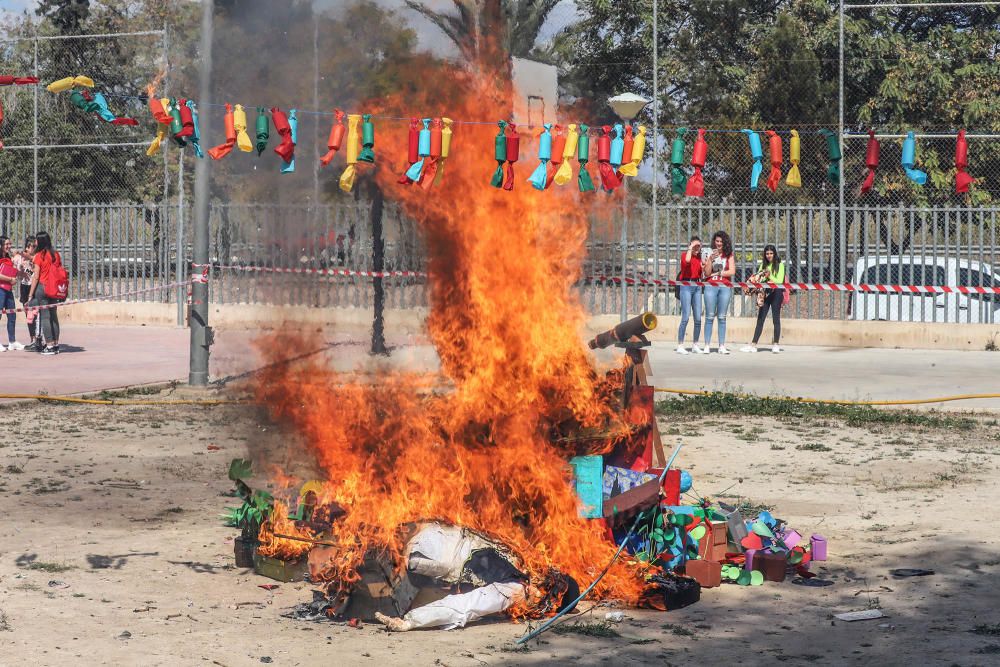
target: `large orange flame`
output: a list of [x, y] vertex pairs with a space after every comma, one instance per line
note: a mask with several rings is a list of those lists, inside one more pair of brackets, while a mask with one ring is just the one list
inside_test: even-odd
[[[580, 200], [574, 188], [537, 192], [526, 182], [537, 146], [523, 135], [517, 183], [512, 193], [491, 188], [494, 124], [459, 124], [456, 128], [442, 183], [429, 192], [395, 183], [405, 166], [407, 123], [377, 119], [377, 183], [389, 198], [399, 199], [406, 213], [421, 223], [426, 242], [431, 310], [426, 327], [441, 359], [442, 373], [455, 384], [452, 392], [432, 394], [423, 389], [416, 376], [393, 374], [381, 377], [378, 386], [354, 381], [317, 363], [300, 366], [275, 365], [259, 379], [257, 396], [276, 418], [295, 427], [325, 475], [329, 495], [348, 511], [328, 538], [345, 546], [324, 570], [342, 585], [352, 582], [367, 549], [384, 549], [398, 559], [404, 547], [398, 529], [410, 521], [439, 520], [475, 529], [501, 540], [521, 557], [530, 574], [540, 578], [551, 566], [572, 575], [584, 585], [603, 568], [614, 552], [602, 522], [581, 519], [567, 461], [575, 452], [573, 446], [551, 437], [561, 424], [618, 430], [623, 427], [610, 404], [608, 387], [596, 372], [579, 336], [585, 314], [572, 288], [580, 273], [587, 227], [585, 212], [594, 205]], [[427, 89], [380, 102], [372, 111], [394, 116], [444, 115], [462, 118], [506, 117], [510, 93], [496, 78], [459, 71], [426, 71], [412, 77]], [[610, 571], [595, 594], [635, 599], [642, 582], [633, 567], [622, 562]], [[268, 344], [264, 352], [284, 347]]]

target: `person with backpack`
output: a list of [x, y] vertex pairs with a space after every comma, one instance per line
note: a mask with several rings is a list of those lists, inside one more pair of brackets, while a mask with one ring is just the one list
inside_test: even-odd
[[65, 301], [68, 291], [68, 275], [62, 264], [61, 255], [53, 248], [50, 235], [43, 231], [36, 234], [36, 251], [33, 258], [35, 269], [29, 291], [29, 299], [36, 306], [42, 307], [40, 311], [41, 328], [47, 344], [40, 354], [47, 355], [59, 354], [59, 324], [56, 305]]
[[7, 236], [0, 236], [0, 311], [5, 311], [7, 316], [7, 324], [8, 346], [0, 345], [0, 352], [23, 350], [24, 346], [16, 341], [16, 301], [14, 295], [14, 288], [17, 283], [18, 272], [14, 265], [11, 253], [12, 249], [12, 242]]
[[34, 272], [34, 264], [32, 259], [35, 251], [36, 242], [34, 234], [26, 237], [23, 250], [13, 255], [13, 264], [18, 271], [19, 281], [19, 300], [26, 316], [25, 318], [30, 342], [24, 349], [25, 351], [40, 352], [45, 348], [40, 331], [36, 324], [37, 311], [28, 307], [30, 289]]

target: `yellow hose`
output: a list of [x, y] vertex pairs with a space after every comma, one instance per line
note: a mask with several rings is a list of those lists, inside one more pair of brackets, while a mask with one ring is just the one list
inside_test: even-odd
[[246, 401], [225, 399], [191, 400], [184, 399], [152, 401], [148, 400], [113, 399], [99, 399], [63, 396], [56, 396], [32, 394], [0, 394], [0, 399], [14, 399], [98, 405], [119, 405], [142, 406], [167, 405], [223, 405], [244, 403]]
[[655, 387], [655, 392], [705, 396], [720, 394], [725, 394], [743, 398], [779, 400], [807, 403], [868, 406], [912, 405], [978, 399], [1000, 398], [1000, 393], [968, 394], [922, 399], [875, 401], [856, 401], [832, 399], [822, 399], [782, 396], [763, 396], [748, 394]]

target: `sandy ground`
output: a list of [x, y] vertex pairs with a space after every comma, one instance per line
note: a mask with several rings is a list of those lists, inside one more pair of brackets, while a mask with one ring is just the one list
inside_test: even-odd
[[[672, 613], [628, 611], [615, 639], [549, 632], [523, 652], [511, 644], [526, 628], [502, 620], [450, 632], [425, 631], [391, 636], [379, 628], [307, 623], [281, 618], [282, 609], [311, 598], [308, 584], [283, 584], [271, 593], [257, 586], [271, 581], [234, 567], [233, 530], [222, 526], [218, 515], [232, 500], [225, 469], [232, 458], [291, 437], [247, 407], [168, 407], [40, 406], [33, 404], [0, 407], [0, 416], [10, 436], [0, 444], [0, 496], [5, 515], [0, 529], [0, 665], [318, 665], [476, 665], [771, 664], [775, 663], [995, 665], [1000, 654], [1000, 556], [991, 507], [1000, 497], [996, 472], [1000, 428], [992, 417], [978, 416], [975, 428], [905, 426], [853, 427], [833, 419], [733, 417], [663, 418], [661, 428], [668, 443], [682, 437], [686, 445], [679, 463], [693, 473], [695, 491], [766, 503], [803, 533], [822, 532], [831, 542], [830, 560], [814, 569], [833, 585], [812, 589], [787, 582], [750, 589], [729, 585], [704, 591], [701, 603]], [[885, 619], [850, 623], [832, 620], [831, 613], [880, 607]], [[894, 567], [930, 567], [935, 576], [895, 580], [888, 571]], [[569, 619], [569, 625], [603, 619], [607, 607]]]

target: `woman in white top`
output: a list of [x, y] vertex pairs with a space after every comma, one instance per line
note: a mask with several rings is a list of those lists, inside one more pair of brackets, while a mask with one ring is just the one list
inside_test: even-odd
[[735, 275], [735, 264], [731, 240], [726, 232], [720, 230], [713, 235], [710, 255], [702, 264], [703, 277], [708, 283], [704, 289], [705, 317], [704, 336], [704, 346], [700, 351], [706, 354], [710, 352], [710, 344], [712, 336], [714, 320], [718, 318], [718, 354], [729, 355], [729, 350], [725, 347], [726, 333], [726, 319], [732, 295], [732, 288], [728, 281]]

